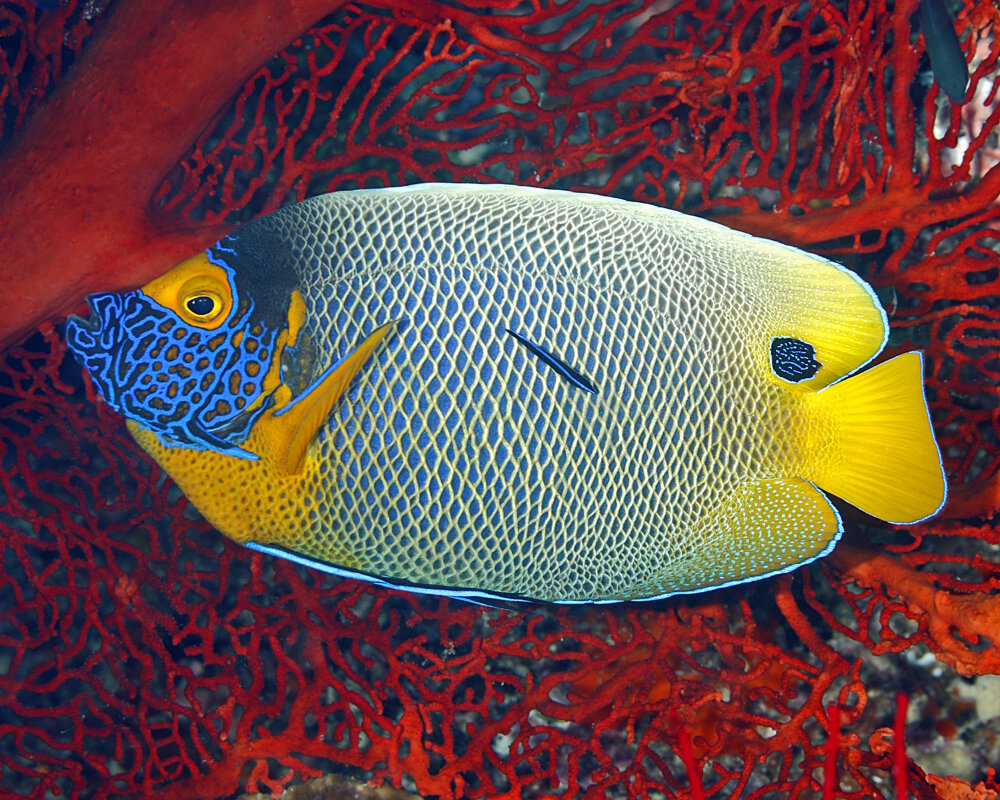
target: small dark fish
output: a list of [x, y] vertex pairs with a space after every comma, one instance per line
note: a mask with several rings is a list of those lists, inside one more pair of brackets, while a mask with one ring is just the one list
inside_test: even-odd
[[968, 82], [968, 67], [951, 16], [942, 0], [920, 0], [920, 21], [933, 73], [939, 85], [952, 102], [959, 103], [965, 98]]
[[562, 377], [579, 388], [592, 393], [597, 393], [597, 387], [590, 379], [550, 352], [507, 327], [505, 331], [525, 347], [528, 351], [535, 355], [544, 363], [551, 367]]

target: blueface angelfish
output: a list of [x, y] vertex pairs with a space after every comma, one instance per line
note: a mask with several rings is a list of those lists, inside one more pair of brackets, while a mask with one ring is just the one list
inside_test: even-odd
[[584, 194], [502, 186], [423, 185], [403, 189], [342, 192], [314, 198], [255, 220], [136, 292], [92, 295], [90, 319], [70, 318], [65, 336], [105, 400], [127, 417], [130, 430], [211, 523], [237, 541], [339, 574], [462, 596], [500, 595], [568, 602], [641, 599], [727, 586], [784, 572], [829, 553], [844, 528], [829, 493], [883, 520], [908, 524], [935, 514], [945, 501], [946, 485], [923, 391], [921, 355], [909, 352], [860, 372], [887, 344], [887, 317], [870, 286], [844, 267], [798, 250], [657, 207]]

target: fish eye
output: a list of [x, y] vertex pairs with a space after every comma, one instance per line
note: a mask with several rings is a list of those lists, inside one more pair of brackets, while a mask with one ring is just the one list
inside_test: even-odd
[[178, 265], [168, 272], [142, 287], [140, 291], [165, 309], [177, 315], [184, 323], [207, 331], [216, 330], [226, 321], [235, 304], [235, 288], [226, 269], [208, 261], [206, 253], [202, 253]]
[[197, 317], [206, 317], [212, 314], [216, 307], [216, 302], [214, 298], [208, 295], [203, 294], [189, 298], [186, 302], [186, 306], [189, 312]]
[[204, 327], [211, 324], [226, 312], [226, 302], [219, 294], [212, 289], [205, 287], [203, 281], [197, 281], [203, 285], [188, 286], [188, 291], [182, 291], [178, 300], [177, 309], [183, 319], [189, 323], [200, 327]]

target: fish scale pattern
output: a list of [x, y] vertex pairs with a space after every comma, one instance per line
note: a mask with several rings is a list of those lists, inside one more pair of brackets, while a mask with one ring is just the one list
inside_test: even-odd
[[[722, 532], [735, 538], [719, 517], [741, 483], [789, 474], [795, 442], [770, 433], [790, 414], [791, 399], [754, 365], [751, 343], [755, 309], [747, 320], [746, 275], [710, 251], [696, 252], [684, 217], [602, 198], [501, 188], [438, 188], [317, 197], [251, 224], [268, 226], [290, 243], [309, 313], [304, 327], [315, 374], [349, 353], [374, 329], [393, 320], [396, 327], [353, 385], [312, 448], [321, 468], [304, 491], [310, 498], [309, 529], [295, 550], [326, 561], [347, 550], [361, 570], [392, 579], [553, 599], [615, 599], [677, 592], [700, 579], [705, 546]], [[506, 333], [509, 327], [585, 373], [599, 387], [595, 395], [571, 384]], [[773, 563], [750, 552], [725, 564]], [[829, 538], [813, 526], [800, 535]], [[743, 577], [735, 571], [716, 583]]]

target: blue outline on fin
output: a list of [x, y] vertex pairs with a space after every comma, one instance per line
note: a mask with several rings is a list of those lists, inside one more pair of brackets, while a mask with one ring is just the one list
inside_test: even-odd
[[826, 501], [833, 511], [837, 521], [837, 532], [821, 552], [805, 560], [784, 566], [767, 573], [746, 578], [735, 579], [724, 583], [692, 589], [677, 590], [641, 598], [615, 599], [550, 600], [483, 590], [434, 586], [401, 580], [389, 580], [367, 572], [339, 567], [320, 560], [307, 557], [282, 547], [249, 542], [244, 543], [247, 548], [340, 577], [364, 581], [378, 586], [420, 594], [452, 598], [487, 606], [482, 600], [504, 601], [518, 604], [531, 603], [542, 605], [606, 605], [632, 603], [649, 603], [675, 596], [703, 593], [755, 582], [793, 571], [828, 555], [840, 540], [844, 531], [843, 521], [839, 511], [826, 494], [810, 481], [800, 479], [812, 486]]
[[344, 578], [360, 580], [377, 586], [420, 594], [457, 599], [492, 608], [499, 608], [481, 600], [498, 600], [519, 603], [545, 603], [550, 601], [534, 600], [530, 598], [478, 590], [452, 589], [402, 581], [393, 582], [369, 573], [338, 567], [323, 561], [304, 556], [282, 547], [259, 544], [253, 541], [244, 543], [246, 548], [279, 558], [329, 574]]

